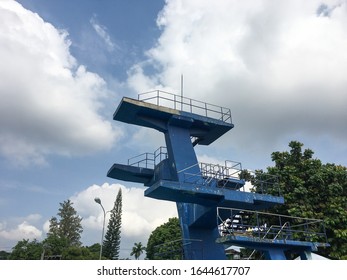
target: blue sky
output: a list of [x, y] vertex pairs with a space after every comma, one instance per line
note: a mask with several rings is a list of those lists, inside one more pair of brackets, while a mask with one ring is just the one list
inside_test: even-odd
[[347, 77], [347, 56], [345, 51], [347, 43], [347, 2], [342, 0], [272, 1], [206, 1], [155, 0], [151, 1], [41, 0], [0, 1], [0, 99], [0, 249], [10, 250], [17, 241], [26, 238], [45, 239], [48, 219], [57, 214], [60, 202], [71, 199], [83, 220], [84, 232], [82, 238], [84, 246], [99, 242], [102, 222], [101, 208], [94, 201], [94, 196], [100, 196], [106, 209], [111, 209], [119, 188], [123, 188], [124, 204], [122, 239], [122, 256], [127, 257], [134, 242], [146, 243], [149, 233], [157, 226], [176, 214], [175, 204], [143, 198], [143, 186], [109, 179], [105, 175], [114, 162], [124, 163], [129, 158], [143, 152], [151, 152], [164, 143], [159, 133], [115, 122], [111, 118], [122, 96], [136, 97], [138, 93], [154, 89], [164, 89], [178, 94], [180, 88], [180, 75], [184, 74], [184, 93], [188, 97], [231, 108], [235, 128], [210, 146], [197, 148], [198, 157], [203, 161], [216, 162], [227, 160], [241, 161], [245, 169], [264, 169], [271, 164], [271, 152], [285, 150], [290, 140], [301, 141], [323, 161], [346, 165]]

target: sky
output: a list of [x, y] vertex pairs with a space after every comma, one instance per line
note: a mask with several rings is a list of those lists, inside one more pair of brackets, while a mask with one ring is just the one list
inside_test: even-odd
[[347, 166], [347, 105], [347, 0], [242, 1], [224, 0], [213, 1], [203, 0], [155, 0], [151, 1], [115, 0], [0, 0], [0, 227], [0, 250], [9, 251], [22, 238], [43, 240], [46, 236], [49, 218], [57, 215], [60, 202], [70, 199], [81, 218], [84, 230], [81, 241], [87, 246], [100, 242], [103, 217], [101, 207], [93, 201], [99, 196], [106, 210], [111, 210], [119, 188], [123, 190], [123, 208], [121, 257], [129, 257], [134, 241], [145, 245], [152, 230], [177, 214], [175, 203], [145, 198], [143, 185], [110, 179], [105, 175], [113, 163], [126, 163], [128, 158], [146, 152], [152, 152], [165, 143], [162, 135], [158, 132], [113, 121], [112, 116], [122, 96], [137, 98], [137, 94], [159, 88], [179, 95], [182, 75], [184, 76], [184, 96], [232, 109], [234, 128], [211, 145], [196, 148], [198, 158], [212, 163], [227, 160], [239, 161], [247, 169], [264, 169], [272, 165], [271, 152], [288, 150], [288, 142], [296, 139], [315, 152], [314, 156], [323, 161]]

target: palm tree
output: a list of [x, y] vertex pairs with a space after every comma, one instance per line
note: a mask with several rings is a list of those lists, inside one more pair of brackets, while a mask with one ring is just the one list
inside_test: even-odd
[[137, 243], [135, 241], [134, 246], [132, 249], [132, 251], [130, 255], [131, 256], [133, 256], [134, 255], [136, 260], [138, 260], [140, 256], [143, 252], [145, 249], [146, 251], [146, 247], [143, 246], [141, 242]]

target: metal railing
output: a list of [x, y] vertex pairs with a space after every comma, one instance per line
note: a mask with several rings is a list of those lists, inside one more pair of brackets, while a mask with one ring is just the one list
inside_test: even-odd
[[158, 106], [162, 106], [177, 110], [184, 111], [216, 119], [223, 121], [223, 122], [232, 123], [231, 112], [229, 108], [222, 107], [204, 102], [174, 94], [160, 90], [156, 90], [138, 94], [138, 100], [154, 104]]
[[[284, 228], [290, 226], [289, 223], [290, 222], [285, 222], [283, 226], [280, 229], [277, 234], [273, 239], [273, 240], [277, 240], [276, 239]], [[270, 227], [266, 232], [262, 238], [263, 239], [265, 239], [267, 237], [268, 233], [272, 231], [272, 228], [275, 226], [270, 226]], [[251, 254], [248, 256], [248, 260], [250, 260], [257, 250], [253, 250]]]
[[252, 171], [250, 170], [243, 170], [240, 176], [242, 178], [251, 183], [252, 186], [250, 191], [262, 194], [270, 194], [274, 195], [281, 196], [280, 186], [278, 176], [266, 173], [265, 173], [261, 170]]
[[253, 238], [265, 239], [269, 242], [273, 242], [276, 240], [292, 240], [327, 243], [327, 239], [324, 222], [323, 220], [299, 217], [276, 214], [233, 208], [227, 208], [219, 207], [217, 210], [217, 223], [219, 230], [221, 236], [226, 235], [241, 235]]
[[[235, 190], [248, 191], [254, 192], [262, 194], [280, 195], [279, 181], [277, 176], [257, 171], [253, 171], [243, 170], [240, 162], [226, 160], [224, 165], [220, 164], [206, 163], [200, 162], [177, 172], [184, 174], [184, 181], [187, 182], [205, 186], [215, 186], [223, 188], [231, 188]], [[246, 186], [245, 184], [246, 181], [250, 181], [252, 185]], [[200, 171], [196, 171], [198, 166]]]
[[[246, 191], [244, 184], [244, 180], [240, 179], [240, 174], [242, 171], [242, 167], [240, 162], [238, 162], [227, 160], [224, 165], [219, 164], [207, 163], [200, 162], [192, 165], [183, 169], [178, 171], [178, 174], [183, 173], [184, 178], [184, 182], [189, 183], [195, 184], [199, 186], [229, 188], [231, 188], [232, 184], [232, 189]], [[197, 169], [199, 170], [197, 173]]]
[[225, 165], [216, 164], [208, 163], [200, 163], [200, 167], [201, 173], [203, 177], [211, 177], [218, 180], [222, 180], [226, 178], [232, 178], [239, 179], [239, 175], [242, 170], [242, 167], [240, 162], [235, 162], [231, 161], [227, 160], [229, 161], [225, 161]]
[[160, 146], [157, 150], [152, 153], [150, 153], [146, 152], [128, 159], [128, 165], [133, 166], [154, 169], [155, 166], [163, 160], [167, 158], [168, 156], [166, 147]]

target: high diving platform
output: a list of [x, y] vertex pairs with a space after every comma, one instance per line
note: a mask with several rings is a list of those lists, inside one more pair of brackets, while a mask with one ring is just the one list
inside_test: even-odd
[[[230, 110], [223, 108], [218, 109], [207, 103], [195, 104], [198, 101], [193, 102], [189, 102], [189, 112], [182, 111], [183, 107], [179, 109], [178, 100], [165, 99], [168, 106], [172, 100], [173, 108], [163, 106], [164, 102], [155, 102], [158, 104], [148, 103], [152, 99], [137, 100], [124, 97], [113, 117], [114, 120], [136, 125], [155, 129], [162, 132], [166, 132], [168, 125], [183, 127], [189, 129], [190, 136], [196, 138], [196, 144], [205, 145], [209, 145], [235, 126], [231, 122], [231, 115]], [[162, 100], [160, 95], [156, 100], [158, 101]], [[199, 115], [200, 112], [204, 115]]]
[[[284, 198], [280, 196], [277, 177], [262, 173], [253, 175], [253, 182], [257, 187], [248, 186], [242, 176], [244, 172], [240, 163], [235, 161], [227, 160], [222, 164], [198, 162], [194, 147], [198, 145], [210, 145], [234, 127], [230, 109], [162, 91], [157, 90], [137, 95], [137, 99], [124, 97], [121, 101], [113, 116], [114, 120], [130, 124], [153, 129], [163, 133], [167, 147], [160, 147], [153, 152], [147, 152], [131, 158], [125, 164], [115, 163], [108, 172], [107, 176], [119, 180], [141, 183], [146, 187], [144, 195], [151, 198], [176, 202], [182, 232], [183, 240], [199, 240], [199, 246], [195, 246], [193, 242], [184, 243], [184, 255], [186, 259], [226, 259], [225, 252], [225, 245], [235, 244], [249, 246], [248, 242], [232, 235], [228, 237], [220, 235], [220, 225], [216, 223], [216, 216], [223, 217], [219, 214], [218, 209], [244, 209], [244, 211], [254, 211], [265, 210], [284, 203]], [[264, 251], [269, 252], [269, 258], [284, 258], [283, 250], [288, 250], [289, 243], [274, 245], [277, 241], [270, 245], [276, 249]], [[301, 244], [301, 250], [310, 251], [316, 248]], [[252, 240], [253, 247], [264, 248], [255, 245], [259, 241]], [[299, 248], [299, 244], [293, 244], [295, 248]], [[283, 254], [278, 254], [279, 249]]]

